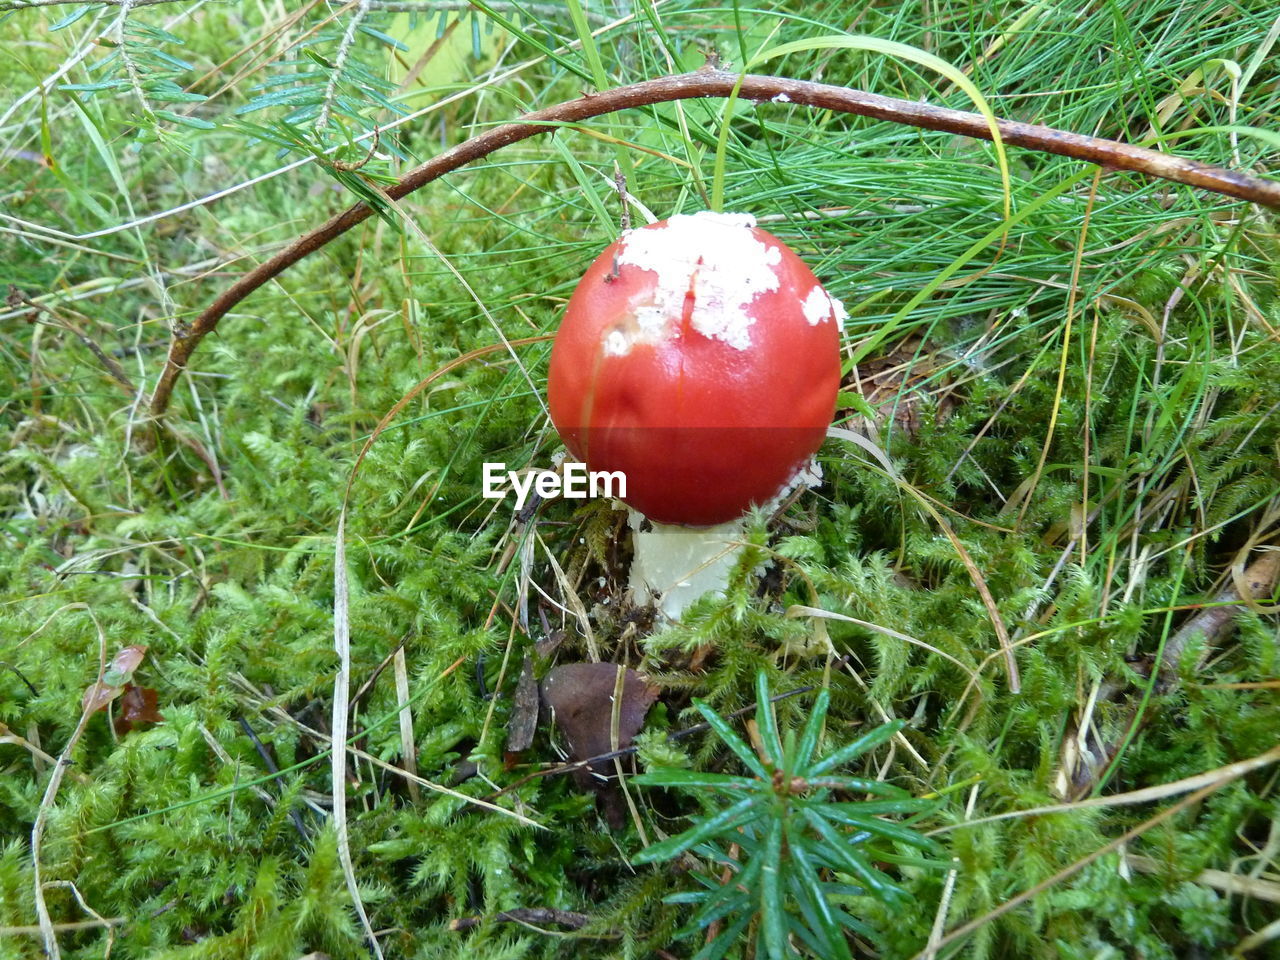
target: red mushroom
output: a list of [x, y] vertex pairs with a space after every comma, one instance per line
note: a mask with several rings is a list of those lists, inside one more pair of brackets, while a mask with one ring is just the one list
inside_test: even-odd
[[552, 351], [549, 374], [550, 415], [570, 452], [594, 471], [621, 471], [626, 477], [626, 502], [654, 522], [702, 527], [737, 520], [752, 506], [768, 504], [802, 474], [822, 442], [834, 412], [840, 375], [839, 333], [844, 311], [796, 254], [746, 215], [705, 213], [678, 216], [627, 232], [592, 263], [572, 295]]

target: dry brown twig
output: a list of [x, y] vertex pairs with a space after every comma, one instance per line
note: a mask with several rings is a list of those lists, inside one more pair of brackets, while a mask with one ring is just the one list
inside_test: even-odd
[[953, 929], [913, 956], [910, 960], [920, 960], [965, 937], [1001, 916], [1017, 908], [1076, 873], [1105, 855], [1122, 848], [1130, 841], [1202, 800], [1221, 787], [1224, 783], [1215, 783], [1196, 791], [1113, 840], [1065, 867], [1045, 880], [1025, 890], [982, 915]]
[[[52, 308], [35, 301], [14, 285], [9, 284], [6, 305], [11, 308], [22, 306], [30, 307], [32, 322], [45, 322], [69, 332], [79, 340], [94, 356], [107, 372], [122, 388], [128, 397], [132, 397], [136, 391], [134, 385], [118, 362], [104, 351], [76, 322], [61, 315]], [[63, 308], [66, 313], [74, 314], [80, 321], [88, 321], [86, 317], [68, 308]], [[46, 321], [35, 320], [41, 313], [50, 318]]]
[[[1065, 799], [1077, 800], [1090, 794], [1100, 779], [1117, 760], [1120, 747], [1128, 738], [1128, 732], [1134, 724], [1143, 724], [1152, 718], [1154, 708], [1150, 705], [1140, 714], [1140, 700], [1133, 698], [1131, 688], [1117, 680], [1106, 680], [1099, 683], [1079, 715], [1073, 717], [1062, 742], [1060, 766], [1054, 781], [1054, 791]], [[1280, 577], [1280, 547], [1270, 546], [1237, 577], [1233, 575], [1229, 583], [1213, 598], [1213, 602], [1183, 624], [1166, 642], [1159, 661], [1149, 667], [1159, 672], [1155, 689], [1162, 694], [1177, 688], [1179, 665], [1192, 643], [1200, 643], [1204, 648], [1195, 666], [1197, 670], [1202, 666], [1212, 645], [1227, 636], [1241, 607], [1255, 606], [1271, 593]], [[1117, 704], [1120, 716], [1110, 724], [1113, 734], [1104, 736], [1093, 723], [1094, 708], [1100, 703], [1128, 700]]]
[[[434, 157], [409, 172], [384, 192], [394, 202], [452, 171], [510, 145], [571, 123], [631, 108], [686, 99], [738, 96], [748, 101], [767, 101], [784, 94], [788, 102], [983, 139], [993, 138], [987, 119], [979, 114], [898, 99], [847, 88], [780, 77], [738, 74], [717, 69], [705, 69], [596, 92], [528, 114], [514, 122], [494, 127]], [[1280, 209], [1280, 183], [1128, 144], [1015, 121], [999, 120], [996, 124], [1005, 143], [1092, 162], [1108, 168], [1128, 170]], [[283, 271], [375, 214], [374, 207], [359, 202], [301, 237], [221, 292], [187, 329], [175, 332], [166, 362], [151, 399], [151, 414], [159, 418], [167, 410], [176, 381], [200, 342], [233, 307]]]
[[495, 923], [512, 922], [531, 924], [555, 924], [574, 930], [583, 928], [591, 921], [591, 917], [586, 914], [549, 908], [516, 908], [511, 910], [503, 911], [489, 918], [480, 915], [457, 918], [449, 922], [449, 929], [453, 931], [461, 931], [473, 928], [488, 920]]
[[[1182, 799], [1118, 837], [1065, 867], [1050, 877], [1000, 904], [986, 913], [952, 930], [941, 938], [931, 937], [929, 944], [913, 956], [911, 960], [927, 960], [942, 948], [970, 934], [993, 920], [1031, 900], [1105, 855], [1118, 850], [1125, 850], [1128, 843], [1225, 786], [1248, 774], [1280, 762], [1280, 746], [1259, 755], [1181, 780], [1110, 797], [1101, 797], [1081, 802], [1019, 810], [973, 819], [967, 819], [927, 832], [929, 836], [1012, 818], [1030, 818], [1046, 814], [1117, 805], [1144, 803], [1183, 794]], [[1246, 884], [1220, 871], [1202, 871], [1195, 879], [1228, 892], [1245, 892]], [[1249, 886], [1250, 893], [1272, 888]], [[1145, 861], [1155, 868], [1155, 861], [1143, 857], [1138, 863]]]
[[[67, 307], [62, 307], [61, 312], [34, 300], [10, 283], [5, 303], [11, 309], [28, 308], [33, 322], [40, 322], [69, 332], [88, 349], [128, 399], [137, 399], [137, 389], [118, 362], [103, 350], [101, 346], [89, 336], [81, 325], [87, 326], [90, 322], [89, 318]], [[181, 444], [191, 449], [208, 468], [223, 500], [229, 498], [222, 480], [221, 470], [215, 457], [200, 441], [175, 428], [171, 423], [164, 423], [163, 431]], [[48, 320], [38, 320], [40, 315], [48, 316]]]
[[[94, 703], [85, 700], [76, 726], [67, 740], [49, 778], [32, 827], [30, 843], [33, 883], [33, 893], [39, 925], [46, 955], [53, 960], [60, 960], [61, 954], [57, 938], [57, 930], [50, 914], [44, 894], [46, 887], [56, 885], [60, 881], [46, 881], [43, 875], [41, 863], [42, 843], [49, 815], [52, 810], [64, 776], [69, 769], [72, 755], [96, 709]], [[84, 610], [94, 624], [98, 640], [98, 673], [91, 690], [102, 687], [107, 669], [106, 648], [106, 634], [92, 609], [85, 603], [77, 602], [63, 606], [25, 639], [29, 639], [40, 632], [62, 612], [74, 609]], [[94, 913], [95, 919], [102, 920], [100, 916]], [[90, 909], [81, 901], [86, 910]]]
[[1240, 579], [1234, 578], [1213, 598], [1213, 605], [1208, 606], [1189, 620], [1170, 637], [1163, 650], [1159, 667], [1162, 686], [1170, 687], [1177, 682], [1177, 670], [1185, 652], [1194, 642], [1202, 642], [1204, 646], [1196, 665], [1197, 670], [1203, 665], [1212, 642], [1229, 630], [1241, 606], [1255, 605], [1270, 594], [1280, 576], [1280, 546], [1272, 546], [1244, 570]]
[[[468, 0], [369, 0], [369, 9], [378, 11], [429, 14], [453, 12], [466, 13], [476, 9]], [[494, 0], [488, 4], [492, 9], [505, 12], [526, 12], [549, 17], [566, 16], [566, 9], [561, 5], [547, 3], [518, 5], [500, 0]], [[0, 0], [0, 12], [5, 12], [74, 4], [83, 0]], [[96, 0], [105, 6], [121, 6], [140, 7], [185, 2], [185, 0]], [[590, 12], [585, 12], [588, 22], [598, 24], [608, 22], [604, 16]]]

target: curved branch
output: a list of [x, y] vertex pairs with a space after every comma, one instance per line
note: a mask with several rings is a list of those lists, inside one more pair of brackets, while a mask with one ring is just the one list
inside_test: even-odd
[[[492, 128], [440, 154], [412, 170], [384, 192], [396, 201], [446, 174], [509, 145], [555, 129], [554, 125], [579, 121], [625, 109], [678, 100], [729, 96], [740, 81], [739, 98], [761, 102], [784, 95], [787, 102], [896, 122], [976, 138], [991, 139], [991, 130], [982, 115], [868, 93], [853, 89], [779, 77], [749, 75], [706, 69], [601, 91], [527, 114], [517, 121]], [[1007, 143], [1177, 182], [1280, 209], [1280, 183], [1123, 143], [1063, 131], [1039, 125], [1003, 120], [997, 122], [1003, 139]], [[199, 343], [236, 304], [283, 271], [373, 215], [374, 208], [359, 202], [301, 237], [229, 286], [198, 316], [189, 329], [175, 335], [150, 404], [153, 417], [166, 411], [175, 383]]]

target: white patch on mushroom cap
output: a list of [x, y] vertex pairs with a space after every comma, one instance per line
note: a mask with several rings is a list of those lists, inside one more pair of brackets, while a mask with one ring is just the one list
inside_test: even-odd
[[605, 356], [626, 356], [630, 351], [631, 345], [624, 333], [619, 330], [614, 330], [608, 334], [605, 340], [603, 350]]
[[843, 331], [845, 326], [845, 321], [850, 317], [842, 301], [829, 295], [836, 320], [841, 331]]
[[636, 310], [635, 319], [641, 337], [647, 341], [656, 341], [661, 340], [668, 322], [668, 316], [661, 307], [650, 305], [640, 307]]
[[662, 227], [631, 230], [623, 236], [617, 263], [651, 271], [658, 275], [650, 303], [637, 305], [636, 321], [645, 334], [655, 333], [654, 327], [661, 325], [671, 337], [676, 321], [683, 315], [686, 296], [692, 290], [693, 300], [690, 322], [693, 329], [704, 336], [717, 339], [740, 351], [751, 347], [750, 326], [756, 321], [747, 309], [758, 294], [778, 289], [779, 279], [775, 270], [781, 260], [780, 250], [761, 241], [751, 231], [756, 219], [748, 214], [702, 213], [672, 216]]
[[634, 311], [630, 316], [631, 322], [623, 322], [608, 332], [603, 343], [603, 355], [619, 357], [628, 355], [637, 343], [654, 344], [663, 342], [675, 333], [668, 329], [670, 325], [668, 315], [659, 307], [644, 303], [633, 307]]
[[806, 319], [810, 325], [814, 326], [833, 317], [842, 331], [844, 327], [844, 322], [848, 317], [847, 312], [841, 301], [829, 295], [820, 285], [815, 285], [801, 304], [802, 310]]
[[801, 304], [804, 315], [809, 324], [813, 326], [829, 320], [834, 312], [831, 299], [820, 285], [815, 285]]

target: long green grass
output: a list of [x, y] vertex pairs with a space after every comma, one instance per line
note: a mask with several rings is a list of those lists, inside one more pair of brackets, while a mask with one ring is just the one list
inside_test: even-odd
[[[526, 777], [561, 760], [546, 723], [529, 752], [505, 758], [505, 728], [521, 663], [547, 631], [565, 630], [560, 662], [587, 657], [584, 611], [602, 658], [641, 669], [664, 688], [640, 741], [639, 764], [738, 772], [715, 738], [665, 736], [698, 722], [693, 696], [725, 715], [751, 703], [759, 670], [774, 690], [829, 689], [828, 751], [893, 716], [907, 727], [856, 772], [940, 801], [928, 820], [955, 870], [892, 868], [910, 909], [850, 894], [840, 906], [879, 933], [853, 956], [936, 957], [1177, 958], [1275, 950], [1280, 886], [1274, 766], [1133, 803], [1105, 802], [1261, 755], [1276, 745], [1277, 628], [1269, 598], [1237, 610], [1227, 631], [1183, 658], [1179, 683], [1157, 684], [1149, 667], [1181, 625], [1280, 533], [1280, 248], [1274, 210], [1010, 147], [1010, 211], [993, 145], [780, 103], [686, 101], [613, 115], [520, 143], [422, 190], [252, 294], [195, 353], [161, 433], [144, 414], [171, 336], [240, 273], [384, 179], [491, 125], [593, 89], [721, 63], [736, 68], [777, 45], [848, 33], [912, 46], [963, 70], [997, 115], [1151, 146], [1267, 176], [1276, 148], [1240, 128], [1276, 129], [1280, 22], [1272, 3], [1117, 0], [1101, 4], [783, 2], [757, 6], [669, 2], [474, 3], [473, 14], [423, 0], [405, 6], [163, 3], [129, 8], [56, 6], [0, 14], [0, 278], [16, 290], [0, 313], [0, 946], [0, 957], [43, 957], [33, 855], [63, 957], [369, 957], [348, 876], [387, 957], [693, 956], [703, 939], [672, 941], [689, 914], [662, 897], [691, 887], [694, 864], [630, 865], [645, 844], [687, 829], [689, 799], [633, 784], [623, 827], [610, 826], [572, 776]], [[659, 218], [712, 205], [751, 213], [798, 251], [849, 310], [840, 423], [876, 448], [832, 439], [822, 450], [825, 484], [749, 535], [755, 547], [724, 597], [704, 599], [681, 626], [658, 632], [623, 607], [624, 528], [608, 504], [546, 503], [529, 526], [479, 494], [482, 462], [545, 466], [560, 446], [543, 407], [548, 343], [490, 352], [433, 381], [377, 436], [353, 480], [346, 524], [351, 701], [345, 789], [350, 872], [333, 825], [330, 720], [334, 695], [335, 533], [356, 455], [394, 404], [449, 361], [507, 340], [553, 333], [578, 276], [620, 229], [615, 163], [636, 200]], [[968, 94], [917, 61], [830, 45], [794, 52], [759, 69], [969, 110]], [[131, 643], [148, 647], [133, 682], [155, 691], [164, 721], [117, 734], [104, 712], [77, 726], [100, 664]], [[1091, 805], [987, 820], [1060, 802], [1055, 786], [1083, 715], [1116, 753], [1086, 786]], [[535, 908], [587, 916], [586, 925], [501, 920], [502, 911]], [[802, 729], [814, 692], [777, 703], [782, 729]], [[1022, 689], [1012, 692], [994, 619], [1014, 643]], [[406, 779], [404, 712], [422, 784]], [[769, 556], [777, 566], [763, 590], [751, 570]], [[70, 752], [55, 796], [48, 787], [62, 752]]]

